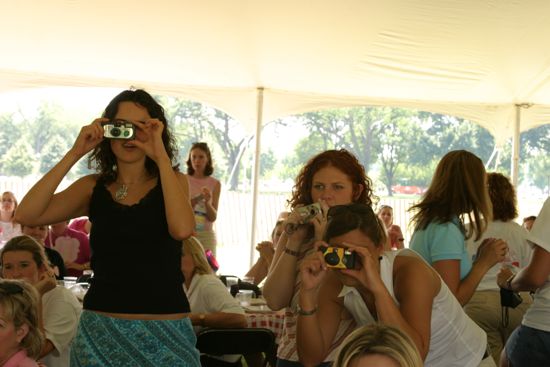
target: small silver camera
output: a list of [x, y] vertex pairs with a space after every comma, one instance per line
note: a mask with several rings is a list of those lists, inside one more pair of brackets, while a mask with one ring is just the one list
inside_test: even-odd
[[124, 120], [114, 120], [108, 122], [103, 125], [104, 133], [104, 137], [111, 139], [121, 139], [130, 140], [135, 138], [135, 126], [131, 122]]
[[301, 207], [296, 208], [301, 217], [301, 223], [306, 224], [304, 223], [309, 223], [317, 214], [321, 212], [321, 207], [319, 203], [314, 203], [309, 205]]

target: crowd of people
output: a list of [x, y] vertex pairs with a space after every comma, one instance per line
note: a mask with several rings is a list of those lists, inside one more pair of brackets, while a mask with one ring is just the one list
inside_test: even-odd
[[[343, 149], [319, 152], [301, 168], [288, 201], [288, 211], [280, 213], [268, 240], [257, 243], [257, 262], [242, 274], [260, 289], [269, 308], [284, 315], [277, 351], [277, 366], [461, 366], [545, 366], [550, 359], [550, 200], [545, 203], [539, 215], [524, 218], [521, 225], [514, 222], [518, 215], [515, 190], [509, 179], [500, 173], [486, 172], [482, 161], [468, 150], [448, 152], [437, 165], [430, 186], [419, 201], [411, 208], [413, 233], [407, 249], [402, 229], [394, 223], [393, 207], [380, 204], [373, 192], [373, 183], [355, 155]], [[235, 365], [241, 356], [201, 356], [196, 347], [196, 334], [205, 328], [247, 328], [245, 311], [216, 273], [217, 238], [214, 232], [222, 185], [213, 176], [214, 168], [210, 147], [204, 142], [193, 143], [188, 155], [185, 174], [180, 172], [174, 138], [162, 106], [144, 90], [126, 90], [109, 102], [102, 116], [84, 127], [64, 157], [30, 189], [19, 204], [12, 192], [3, 192], [0, 210], [0, 366], [172, 366]], [[56, 190], [69, 171], [86, 154], [98, 172], [79, 179], [62, 191]], [[68, 277], [83, 278], [92, 271], [88, 289], [82, 303], [62, 281]], [[131, 128], [133, 139], [121, 139], [108, 128]], [[257, 356], [246, 356], [251, 366]]]

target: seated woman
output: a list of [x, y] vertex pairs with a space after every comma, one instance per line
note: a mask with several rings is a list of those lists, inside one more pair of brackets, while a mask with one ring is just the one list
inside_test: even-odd
[[52, 248], [45, 247], [45, 241], [47, 237], [48, 233], [48, 226], [44, 225], [40, 226], [34, 226], [22, 225], [22, 233], [35, 239], [39, 243], [43, 246], [44, 250], [49, 261], [49, 263], [56, 276], [56, 279], [63, 280], [67, 273], [64, 261], [61, 255], [57, 251]]
[[401, 228], [397, 225], [393, 223], [393, 208], [388, 205], [381, 205], [378, 211], [378, 216], [382, 221], [387, 231], [388, 235], [388, 247], [394, 250], [404, 248], [404, 237]]
[[435, 271], [413, 251], [407, 249], [384, 252], [386, 233], [382, 225], [370, 206], [359, 204], [350, 204], [329, 208], [325, 242], [342, 250], [346, 250], [355, 257], [355, 264], [348, 269], [335, 268], [328, 272], [325, 257], [318, 251], [306, 259], [301, 267], [302, 282], [299, 303], [297, 334], [297, 345], [300, 359], [304, 365], [315, 365], [324, 359], [341, 319], [353, 317], [359, 326], [378, 322], [401, 329], [414, 341], [426, 366], [466, 367], [479, 365], [485, 355], [492, 362], [486, 352], [487, 342], [485, 333], [465, 314], [457, 300]]
[[207, 261], [204, 249], [198, 240], [191, 236], [190, 238], [183, 241], [183, 246], [181, 262], [181, 269], [185, 280], [183, 287], [189, 301], [191, 313], [188, 315], [197, 333], [202, 327], [229, 328], [241, 328], [246, 327], [246, 320], [244, 316], [244, 311], [235, 299], [231, 296], [226, 287], [219, 278], [214, 275]]
[[35, 360], [39, 357], [42, 346], [43, 337], [39, 329], [38, 302], [39, 296], [36, 291], [32, 286], [21, 281], [13, 280], [0, 280], [0, 366], [21, 367], [39, 367]]
[[373, 324], [358, 328], [344, 340], [335, 361], [335, 365], [340, 367], [365, 366], [410, 367], [423, 367], [423, 362], [415, 345], [409, 337], [402, 331], [398, 329], [387, 325], [377, 324]]
[[75, 336], [81, 309], [80, 303], [70, 291], [62, 286], [56, 286], [56, 281], [54, 273], [48, 265], [47, 259], [42, 246], [29, 236], [17, 236], [8, 241], [2, 250], [0, 257], [2, 268], [2, 276], [7, 279], [22, 279], [35, 287], [40, 296], [39, 304], [41, 311], [39, 325], [46, 338], [42, 346], [40, 354], [41, 362], [50, 367], [64, 367], [69, 366], [70, 345]]
[[274, 257], [275, 247], [284, 230], [283, 227], [284, 220], [289, 216], [289, 212], [283, 210], [279, 215], [274, 228], [271, 234], [271, 241], [265, 241], [261, 242], [256, 246], [256, 250], [259, 252], [260, 256], [256, 262], [246, 274], [245, 277], [249, 277], [254, 279], [253, 283], [257, 285], [261, 283], [266, 277]]

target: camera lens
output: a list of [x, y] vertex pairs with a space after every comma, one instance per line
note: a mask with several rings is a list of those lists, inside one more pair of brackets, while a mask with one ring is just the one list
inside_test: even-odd
[[119, 129], [120, 128], [114, 127], [110, 130], [110, 134], [115, 137], [120, 135], [121, 134], [121, 130]]
[[129, 130], [125, 130], [123, 134], [124, 136], [125, 137], [131, 136], [130, 135], [130, 131]]
[[331, 252], [329, 253], [325, 253], [324, 258], [326, 263], [329, 265], [335, 266], [335, 265], [339, 264], [340, 260], [338, 254], [335, 252]]

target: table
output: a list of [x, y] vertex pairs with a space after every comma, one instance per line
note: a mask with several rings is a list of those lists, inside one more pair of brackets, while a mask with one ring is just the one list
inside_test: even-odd
[[275, 340], [276, 344], [279, 344], [279, 341], [282, 334], [284, 323], [284, 310], [279, 311], [275, 311], [267, 310], [264, 308], [259, 311], [257, 307], [253, 306], [245, 307], [245, 316], [248, 328], [265, 328], [271, 330], [275, 336]]

